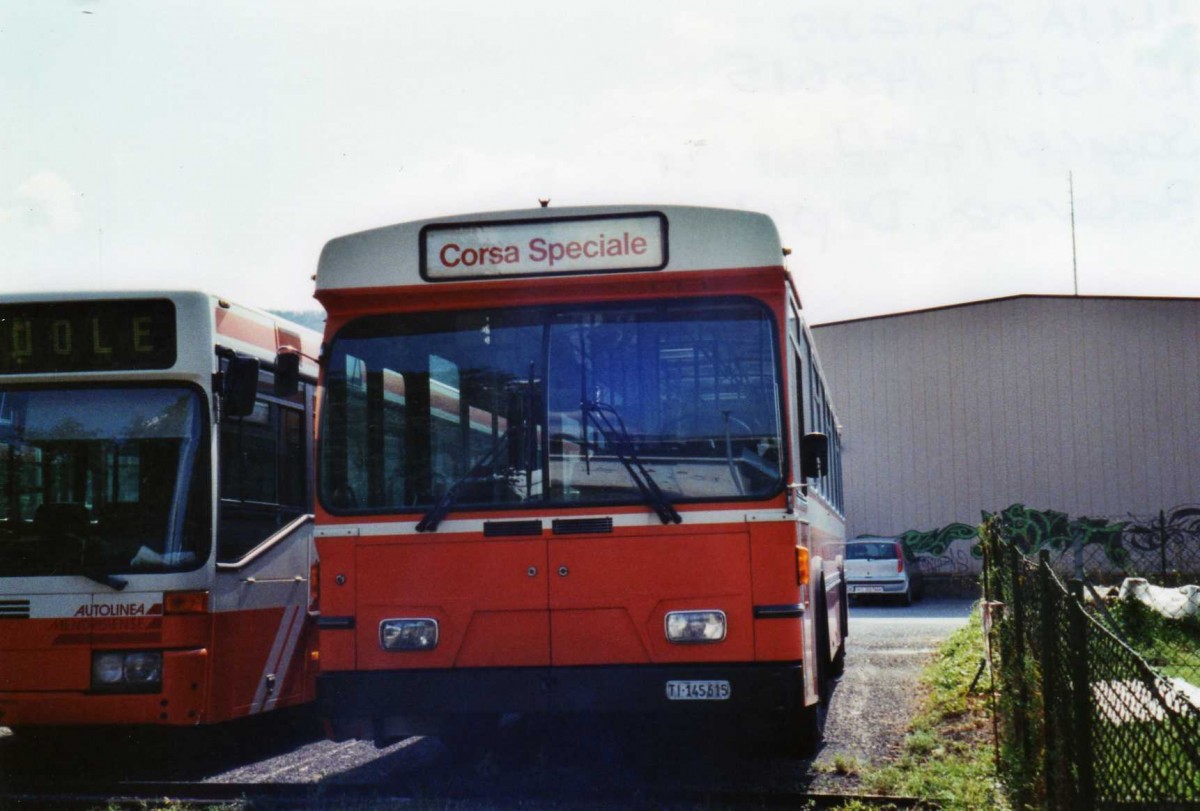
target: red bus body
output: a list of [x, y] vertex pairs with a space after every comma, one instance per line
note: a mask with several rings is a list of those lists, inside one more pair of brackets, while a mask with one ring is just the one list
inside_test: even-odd
[[[217, 722], [312, 700], [315, 694], [316, 632], [309, 611], [309, 575], [315, 560], [309, 487], [316, 362], [302, 361], [299, 391], [275, 395], [270, 386], [280, 351], [316, 355], [320, 335], [297, 325], [202, 293], [153, 291], [147, 293], [31, 295], [0, 299], [6, 334], [0, 335], [0, 637], [0, 725], [15, 728], [52, 725], [194, 725]], [[242, 419], [225, 415], [224, 383], [234, 356], [262, 367], [253, 412]], [[237, 491], [253, 478], [257, 491]]]
[[[390, 740], [409, 734], [449, 732], [511, 712], [641, 715], [757, 722], [809, 737], [823, 679], [841, 664], [845, 633], [840, 494], [837, 433], [775, 228], [763, 214], [684, 207], [606, 207], [474, 215], [402, 225], [333, 240], [322, 254], [317, 295], [329, 314], [323, 370], [316, 537], [321, 563], [319, 708], [333, 737]], [[817, 431], [831, 436], [820, 477], [800, 477], [800, 437]]]

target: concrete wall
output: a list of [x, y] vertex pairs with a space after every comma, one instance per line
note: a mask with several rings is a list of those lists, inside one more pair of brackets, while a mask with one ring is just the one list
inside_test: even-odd
[[977, 524], [982, 510], [996, 511], [1015, 503], [1082, 516], [1145, 515], [1180, 504], [1200, 502], [1200, 300], [1022, 296], [941, 309], [819, 326], [813, 332], [843, 429], [848, 534], [896, 535], [908, 530], [930, 530], [957, 522]]

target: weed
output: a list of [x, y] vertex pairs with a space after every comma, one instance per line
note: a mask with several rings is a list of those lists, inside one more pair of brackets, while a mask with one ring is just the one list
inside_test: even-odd
[[977, 607], [967, 625], [957, 631], [943, 644], [939, 655], [922, 676], [923, 699], [922, 708], [912, 722], [899, 760], [881, 767], [865, 770], [861, 775], [862, 785], [877, 794], [914, 796], [937, 804], [945, 809], [1009, 808], [996, 779], [990, 717], [985, 694], [968, 692], [983, 656], [982, 625]]

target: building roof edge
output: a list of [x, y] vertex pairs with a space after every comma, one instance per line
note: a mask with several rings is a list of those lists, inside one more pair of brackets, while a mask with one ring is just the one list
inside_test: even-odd
[[916, 315], [1025, 299], [1084, 300], [1088, 301], [1107, 300], [1132, 301], [1163, 301], [1200, 302], [1200, 298], [1184, 296], [1094, 295], [1049, 294], [1028, 294], [1024, 293], [945, 305], [941, 305], [904, 311], [810, 324], [810, 328], [815, 330], [827, 327]]

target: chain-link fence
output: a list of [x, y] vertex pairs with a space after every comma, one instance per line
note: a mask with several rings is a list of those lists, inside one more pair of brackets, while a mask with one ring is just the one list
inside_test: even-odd
[[1054, 571], [1050, 545], [1040, 545], [1037, 561], [1023, 555], [1025, 525], [1011, 510], [987, 518], [979, 531], [984, 553], [985, 621], [988, 629], [989, 655], [996, 676], [998, 766], [1017, 807], [1044, 807], [1053, 809], [1200, 808], [1200, 705], [1095, 617], [1104, 601], [1097, 601], [1081, 580], [1073, 579], [1068, 590]]
[[1186, 506], [1148, 516], [1130, 516], [1120, 522], [1119, 546], [1092, 545], [1084, 547], [1082, 570], [1075, 574], [1088, 584], [1086, 598], [1095, 617], [1136, 650], [1157, 670], [1200, 703], [1200, 507]]
[[1013, 505], [994, 517], [1005, 527], [1006, 537], [1028, 556], [1047, 549], [1054, 569], [1061, 577], [1081, 580], [1085, 585], [1085, 603], [1094, 616], [1184, 691], [1193, 691], [1200, 702], [1200, 506], [1182, 506], [1145, 516], [1128, 515], [1117, 519], [1070, 518], [1064, 513]]

